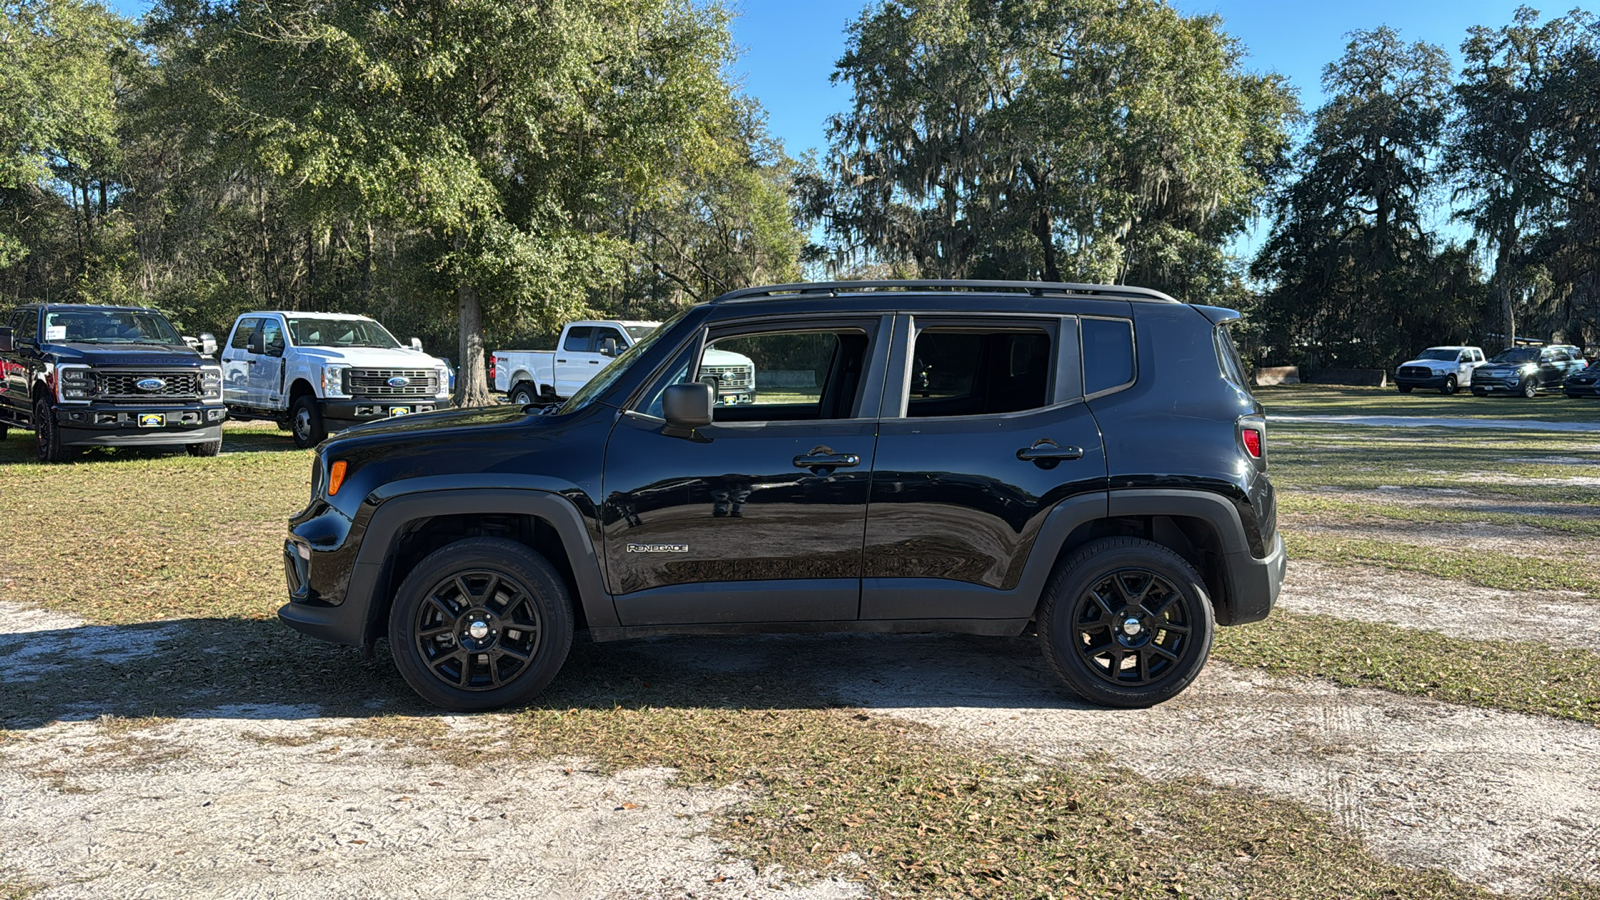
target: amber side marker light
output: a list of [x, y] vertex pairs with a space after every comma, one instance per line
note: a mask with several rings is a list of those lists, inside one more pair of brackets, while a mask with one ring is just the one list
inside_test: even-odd
[[330, 469], [329, 490], [328, 489], [329, 496], [333, 496], [337, 494], [345, 478], [347, 470], [347, 461], [338, 461], [333, 463]]

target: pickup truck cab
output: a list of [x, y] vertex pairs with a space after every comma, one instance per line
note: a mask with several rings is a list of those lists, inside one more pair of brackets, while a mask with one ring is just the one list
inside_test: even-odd
[[[34, 430], [41, 462], [66, 462], [75, 448], [89, 446], [182, 446], [193, 456], [214, 456], [221, 450], [221, 422], [225, 419], [219, 367], [189, 344], [159, 311], [145, 308], [71, 304], [29, 304], [18, 307], [0, 329], [0, 439], [11, 426]], [[215, 340], [208, 333], [196, 342], [214, 352]]]
[[[566, 399], [576, 393], [615, 358], [653, 332], [661, 323], [630, 320], [584, 320], [570, 323], [563, 328], [555, 351], [513, 350], [494, 351], [491, 355], [494, 389], [509, 395], [513, 403], [521, 405]], [[700, 378], [716, 387], [718, 404], [749, 404], [755, 397], [754, 366], [749, 358], [736, 353], [712, 350]]]
[[272, 420], [290, 431], [298, 447], [309, 448], [321, 442], [330, 433], [364, 421], [431, 411], [449, 405], [449, 369], [442, 360], [424, 353], [415, 338], [405, 347], [375, 320], [351, 314], [261, 311], [240, 314], [222, 351], [224, 397], [228, 409], [235, 418]]
[[1473, 370], [1484, 364], [1485, 357], [1480, 347], [1459, 345], [1428, 347], [1415, 358], [1400, 365], [1396, 372], [1396, 385], [1400, 393], [1410, 393], [1414, 388], [1436, 389], [1445, 394], [1454, 394], [1461, 386], [1471, 386]]

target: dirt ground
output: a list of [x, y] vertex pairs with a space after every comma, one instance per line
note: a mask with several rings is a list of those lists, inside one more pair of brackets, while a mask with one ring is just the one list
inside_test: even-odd
[[[126, 701], [98, 700], [91, 692], [56, 710], [57, 721], [14, 732], [0, 743], [0, 876], [45, 886], [41, 898], [124, 896], [337, 897], [396, 893], [389, 874], [407, 872], [406, 894], [832, 898], [858, 895], [850, 883], [754, 869], [706, 835], [713, 817], [748, 796], [743, 789], [687, 789], [663, 769], [601, 775], [576, 760], [455, 767], [421, 761], [348, 733], [349, 720], [310, 706], [257, 702], [200, 709], [171, 721], [99, 720], [101, 714], [129, 715]], [[1600, 728], [1262, 674], [1213, 662], [1186, 694], [1151, 711], [1123, 712], [1086, 707], [1056, 685], [1032, 641], [941, 636], [821, 636], [657, 640], [631, 648], [692, 671], [784, 671], [875, 715], [925, 722], [945, 738], [1049, 760], [1111, 759], [1148, 778], [1195, 776], [1321, 807], [1387, 859], [1409, 866], [1444, 866], [1467, 881], [1532, 896], [1559, 875], [1600, 883]], [[1378, 571], [1294, 565], [1282, 600], [1285, 608], [1437, 630], [1466, 637], [1510, 637], [1593, 646], [1588, 603], [1552, 596], [1514, 604], [1506, 593]], [[19, 663], [0, 668], [0, 701], [83, 660], [134, 659], [205, 625], [187, 622], [150, 626], [136, 646], [65, 617], [0, 604], [0, 642]], [[473, 740], [494, 741], [492, 718], [440, 717], [450, 728], [486, 730]]]

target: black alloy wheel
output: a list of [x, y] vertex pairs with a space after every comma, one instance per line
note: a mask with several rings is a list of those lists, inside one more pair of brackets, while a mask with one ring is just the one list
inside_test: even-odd
[[1060, 564], [1047, 586], [1038, 616], [1039, 635], [1048, 661], [1066, 683], [1087, 700], [1105, 706], [1136, 708], [1160, 703], [1182, 692], [1198, 675], [1208, 657], [1214, 630], [1214, 613], [1202, 580], [1188, 562], [1166, 546], [1135, 538], [1109, 538], [1087, 544]]
[[525, 702], [552, 681], [569, 652], [573, 635], [573, 613], [565, 585], [547, 560], [523, 545], [500, 538], [469, 538], [452, 543], [428, 556], [408, 575], [395, 598], [388, 629], [392, 654], [403, 677], [420, 696], [437, 706], [454, 711], [488, 710]]
[[46, 463], [56, 463], [68, 461], [72, 454], [71, 448], [63, 444], [53, 405], [45, 398], [41, 398], [36, 404], [34, 412], [34, 423], [36, 435], [36, 448], [38, 459]]
[[292, 405], [290, 415], [290, 429], [296, 446], [303, 449], [311, 448], [321, 443], [327, 436], [322, 414], [314, 396], [302, 394]]
[[1455, 375], [1449, 375], [1439, 391], [1446, 395], [1452, 395], [1456, 393], [1458, 387]]

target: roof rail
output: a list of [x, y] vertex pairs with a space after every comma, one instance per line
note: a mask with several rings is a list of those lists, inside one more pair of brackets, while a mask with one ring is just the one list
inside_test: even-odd
[[933, 279], [929, 280], [884, 280], [799, 283], [737, 289], [720, 295], [709, 302], [717, 304], [810, 295], [834, 297], [844, 294], [899, 291], [903, 292], [1006, 291], [1022, 292], [1036, 297], [1074, 295], [1174, 303], [1180, 302], [1168, 295], [1151, 289], [1131, 286], [1027, 281]]

